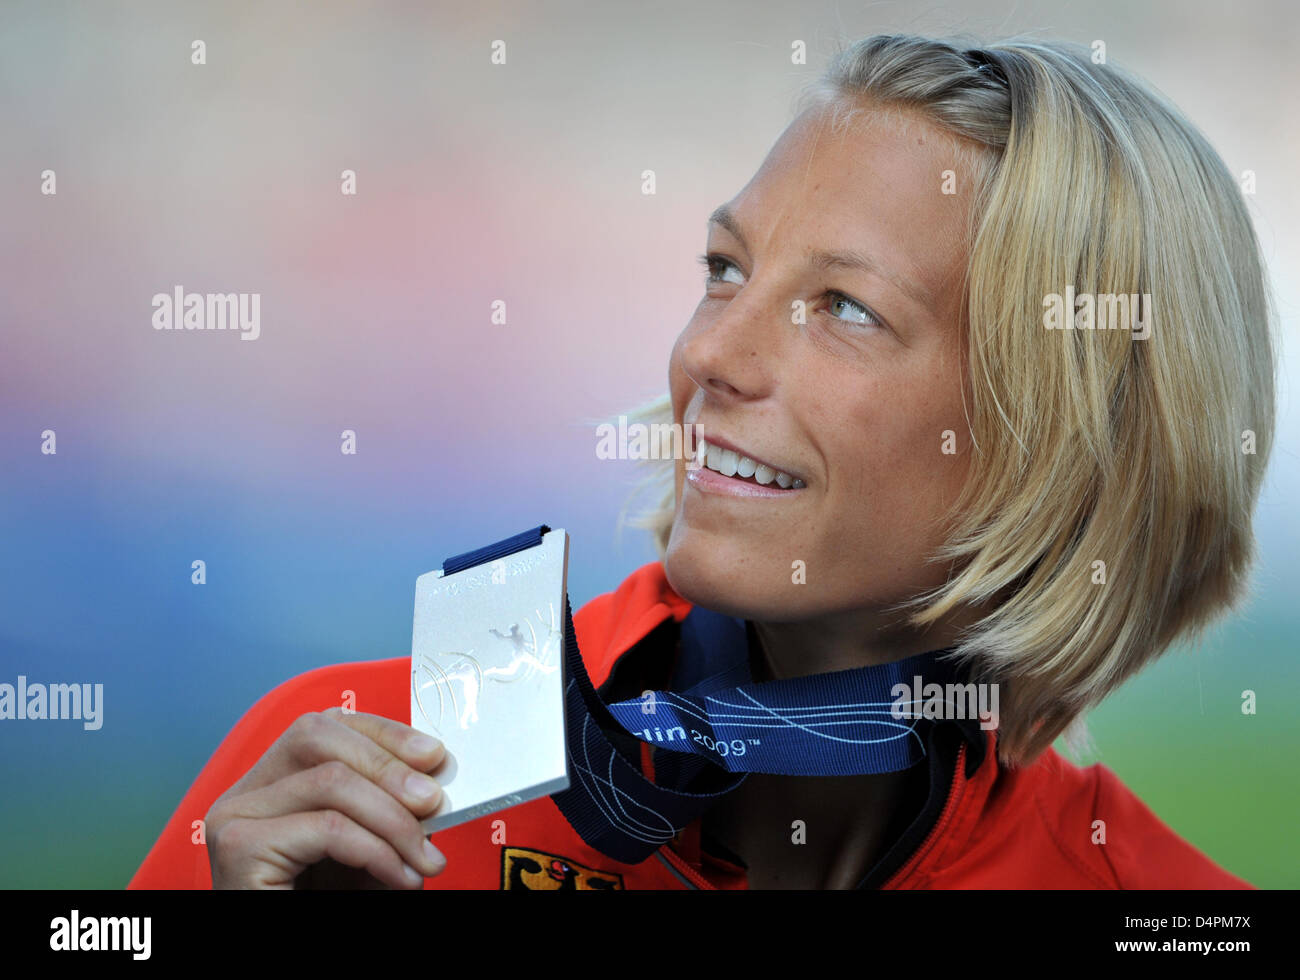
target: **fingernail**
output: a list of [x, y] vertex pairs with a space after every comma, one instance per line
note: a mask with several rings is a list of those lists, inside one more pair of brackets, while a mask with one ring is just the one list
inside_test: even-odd
[[437, 871], [441, 871], [446, 866], [446, 859], [436, 847], [427, 838], [423, 845], [426, 858], [431, 864], [436, 867]]
[[423, 884], [424, 876], [408, 865], [403, 865], [405, 878], [413, 885]]
[[410, 738], [408, 742], [408, 749], [413, 753], [419, 755], [429, 755], [439, 747], [441, 743], [436, 739], [430, 736], [422, 734], [418, 734]]
[[424, 801], [431, 799], [441, 791], [439, 784], [432, 778], [422, 774], [413, 772], [407, 776], [404, 784], [406, 792], [416, 799]]

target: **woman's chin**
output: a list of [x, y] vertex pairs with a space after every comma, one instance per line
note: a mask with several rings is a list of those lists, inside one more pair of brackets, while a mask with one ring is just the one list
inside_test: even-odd
[[693, 604], [732, 617], [746, 619], [768, 619], [774, 612], [777, 619], [783, 618], [772, 602], [775, 597], [767, 594], [757, 583], [745, 582], [743, 575], [738, 575], [735, 566], [713, 561], [702, 560], [670, 546], [663, 560], [666, 579], [675, 593]]
[[734, 600], [735, 582], [728, 586], [720, 581], [715, 571], [705, 566], [670, 543], [662, 562], [668, 583], [675, 593], [693, 604], [730, 615], [729, 608]]

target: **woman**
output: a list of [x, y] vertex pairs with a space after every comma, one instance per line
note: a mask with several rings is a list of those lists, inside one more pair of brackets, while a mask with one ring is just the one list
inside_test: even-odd
[[[1177, 837], [1103, 767], [1073, 767], [1050, 744], [1117, 685], [1241, 597], [1252, 554], [1250, 523], [1273, 432], [1273, 354], [1265, 280], [1255, 238], [1232, 177], [1201, 135], [1166, 101], [1124, 73], [1063, 45], [1012, 42], [976, 49], [906, 35], [866, 38], [839, 54], [751, 181], [709, 220], [706, 293], [669, 358], [671, 421], [698, 426], [700, 465], [675, 459], [665, 506], [648, 520], [664, 556], [576, 613], [576, 640], [604, 703], [660, 686], [680, 692], [683, 663], [722, 644], [698, 639], [703, 615], [741, 624], [751, 680], [773, 683], [908, 664], [959, 664], [965, 680], [1001, 694], [995, 727], [936, 716], [916, 760], [834, 769], [813, 751], [792, 770], [754, 772], [736, 785], [714, 768], [678, 780], [711, 800], [694, 819], [648, 840], [645, 858], [602, 844], [570, 796], [541, 800], [438, 834], [441, 852], [424, 839], [417, 820], [437, 808], [440, 746], [419, 741], [405, 724], [408, 658], [314, 670], [271, 692], [239, 723], [197, 781], [132, 883], [133, 887], [367, 885], [399, 887], [1248, 887]], [[651, 786], [677, 767], [663, 745], [633, 744], [592, 704], [609, 740]], [[335, 709], [342, 690], [356, 692], [356, 713]]]

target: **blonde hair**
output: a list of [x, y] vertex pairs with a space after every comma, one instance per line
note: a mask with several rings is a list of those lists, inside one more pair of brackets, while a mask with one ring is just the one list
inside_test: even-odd
[[[1202, 134], [1162, 95], [1114, 66], [1093, 63], [1086, 50], [1059, 43], [1011, 41], [967, 50], [947, 41], [895, 34], [865, 38], [840, 51], [798, 108], [829, 107], [838, 126], [867, 106], [912, 110], [969, 143], [971, 210], [963, 353], [970, 393], [971, 470], [950, 518], [951, 535], [933, 560], [957, 562], [946, 584], [905, 604], [915, 625], [924, 626], [962, 605], [994, 601], [995, 609], [964, 634], [955, 652], [982, 679], [1004, 684], [997, 753], [1005, 765], [1027, 765], [1102, 698], [1179, 639], [1192, 638], [1243, 598], [1254, 549], [1251, 520], [1272, 441], [1274, 408], [1273, 318], [1258, 244], [1236, 182]], [[1150, 294], [1142, 340], [1130, 329], [1045, 329], [1045, 298], [1071, 285], [1079, 295]], [[661, 462], [651, 482], [668, 481], [659, 506], [630, 523], [651, 530], [662, 557], [675, 511], [672, 466]], [[634, 412], [639, 421], [673, 421], [666, 396]]]

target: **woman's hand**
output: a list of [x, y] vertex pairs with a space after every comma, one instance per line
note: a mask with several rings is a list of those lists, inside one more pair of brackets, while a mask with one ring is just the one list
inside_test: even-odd
[[443, 744], [401, 723], [375, 715], [345, 712], [336, 707], [299, 716], [248, 772], [213, 804], [204, 820], [214, 888], [421, 888], [425, 877], [441, 873], [447, 861], [428, 840], [419, 821], [436, 810], [443, 792], [437, 781], [425, 774], [443, 762]]

